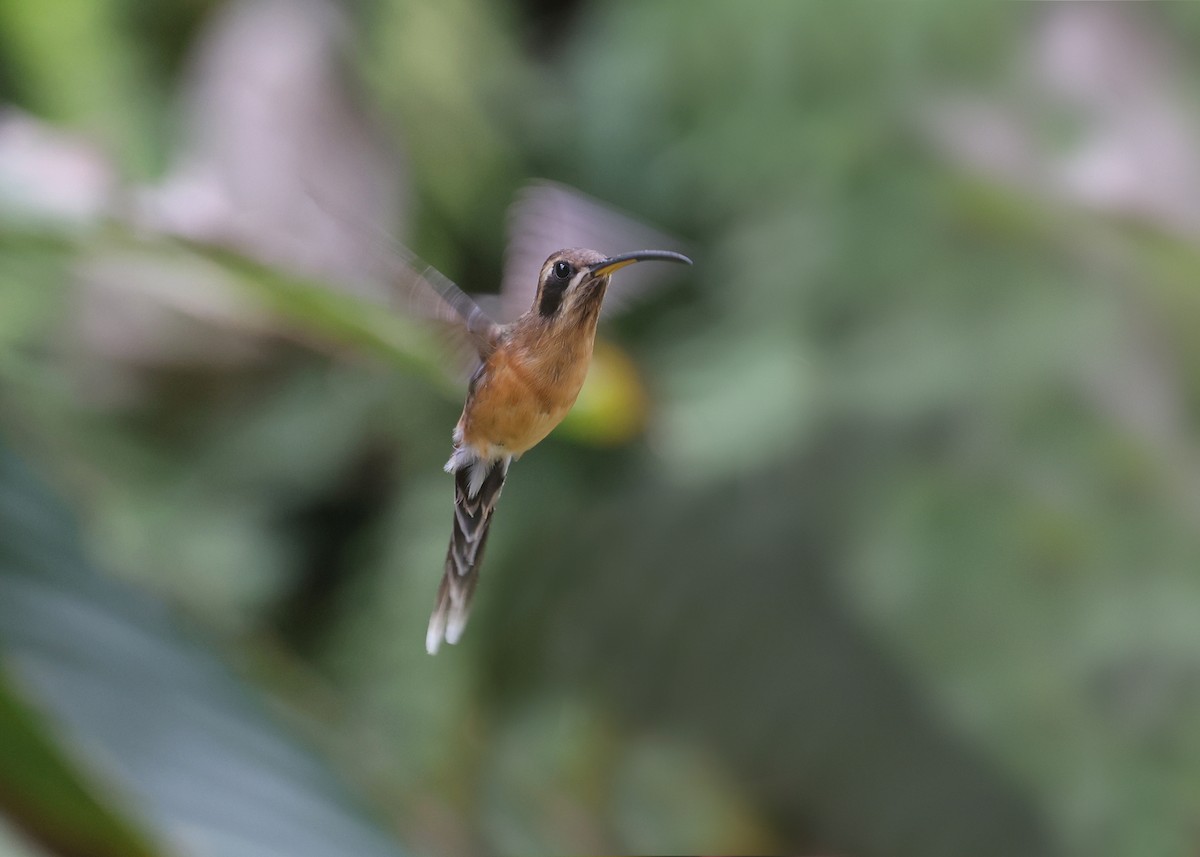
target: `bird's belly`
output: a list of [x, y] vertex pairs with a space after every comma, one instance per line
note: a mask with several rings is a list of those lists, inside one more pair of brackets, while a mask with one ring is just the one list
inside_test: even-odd
[[477, 386], [462, 416], [461, 423], [463, 441], [490, 458], [500, 454], [520, 455], [540, 442], [560, 423], [576, 400], [586, 374], [586, 363], [553, 385], [535, 384], [522, 373], [505, 366], [498, 367]]

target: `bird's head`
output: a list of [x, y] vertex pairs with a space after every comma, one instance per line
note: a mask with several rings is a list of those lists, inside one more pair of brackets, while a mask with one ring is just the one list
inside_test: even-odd
[[544, 263], [539, 274], [537, 293], [530, 313], [545, 321], [594, 319], [599, 309], [612, 274], [619, 269], [641, 261], [656, 260], [691, 264], [691, 259], [673, 251], [649, 250], [610, 256], [588, 249], [564, 249], [551, 254]]

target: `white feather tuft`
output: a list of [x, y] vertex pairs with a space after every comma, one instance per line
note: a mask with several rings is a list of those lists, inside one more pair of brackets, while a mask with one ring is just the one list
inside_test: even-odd
[[469, 466], [480, 458], [471, 447], [461, 446], [455, 448], [451, 456], [445, 465], [444, 470], [449, 473], [455, 473]]
[[472, 464], [468, 488], [468, 497], [473, 499], [478, 495], [481, 488], [491, 469], [491, 462], [480, 459], [476, 459]]

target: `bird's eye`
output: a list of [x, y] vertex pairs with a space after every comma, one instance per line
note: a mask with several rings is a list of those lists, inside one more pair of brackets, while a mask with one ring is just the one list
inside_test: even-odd
[[572, 273], [572, 269], [570, 264], [563, 260], [561, 260], [555, 263], [553, 270], [554, 275], [561, 280], [565, 280], [569, 279]]

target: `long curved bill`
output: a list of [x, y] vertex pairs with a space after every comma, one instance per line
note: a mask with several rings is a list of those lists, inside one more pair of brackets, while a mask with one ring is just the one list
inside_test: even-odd
[[692, 260], [678, 252], [658, 250], [645, 250], [610, 257], [594, 265], [591, 270], [592, 274], [596, 276], [604, 276], [637, 262], [654, 260], [675, 262], [691, 265]]

